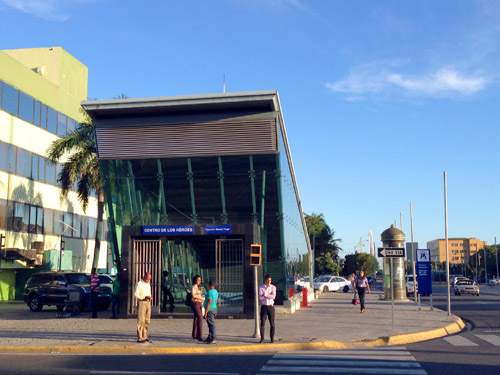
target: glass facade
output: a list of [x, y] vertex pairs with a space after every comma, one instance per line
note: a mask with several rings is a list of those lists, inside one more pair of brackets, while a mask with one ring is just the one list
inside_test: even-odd
[[[124, 227], [132, 226], [181, 225], [201, 225], [246, 224], [252, 223], [260, 225], [263, 250], [263, 274], [271, 273], [273, 280], [284, 299], [288, 298], [288, 288], [293, 288], [296, 279], [301, 275], [308, 274], [308, 248], [283, 140], [281, 136], [281, 153], [277, 154], [201, 157], [191, 158], [140, 159], [130, 160], [101, 160], [108, 214], [110, 235], [114, 237], [113, 245], [122, 246], [121, 234]], [[170, 241], [163, 245], [163, 270], [168, 270], [172, 292], [176, 301], [184, 297], [186, 283], [191, 283], [190, 278], [195, 274], [201, 275], [205, 281], [215, 276], [214, 241], [197, 239], [183, 240], [177, 243]]]
[[5, 111], [25, 121], [42, 128], [56, 135], [63, 137], [76, 129], [76, 122], [65, 115], [41, 103], [29, 95], [4, 82], [0, 81], [0, 108]]

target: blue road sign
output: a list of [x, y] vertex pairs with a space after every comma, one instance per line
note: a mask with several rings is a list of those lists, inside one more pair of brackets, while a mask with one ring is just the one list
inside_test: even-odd
[[231, 225], [205, 225], [204, 228], [204, 233], [207, 234], [231, 234]]
[[431, 266], [430, 249], [416, 249], [416, 267], [418, 291], [419, 294], [432, 294], [432, 273]]

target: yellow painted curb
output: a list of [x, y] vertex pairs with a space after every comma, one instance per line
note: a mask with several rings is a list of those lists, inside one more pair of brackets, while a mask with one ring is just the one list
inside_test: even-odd
[[256, 344], [229, 346], [172, 347], [116, 346], [27, 346], [23, 347], [19, 346], [0, 346], [0, 352], [7, 353], [62, 353], [69, 354], [73, 353], [86, 354], [207, 354], [230, 353], [253, 353], [283, 351], [310, 351], [333, 350], [356, 348], [400, 345], [419, 342], [446, 336], [459, 332], [466, 326], [458, 316], [456, 322], [452, 323], [445, 327], [427, 331], [409, 334], [405, 334], [379, 338], [374, 340], [367, 340], [343, 343], [334, 341], [323, 341], [303, 343], [288, 343]]

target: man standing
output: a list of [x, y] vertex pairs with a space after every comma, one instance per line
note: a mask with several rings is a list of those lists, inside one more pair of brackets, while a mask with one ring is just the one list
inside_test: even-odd
[[151, 292], [151, 287], [150, 283], [151, 279], [151, 272], [146, 272], [141, 280], [137, 284], [135, 292], [135, 296], [138, 301], [138, 310], [137, 333], [138, 337], [137, 342], [140, 343], [151, 343], [152, 341], [148, 339], [148, 332], [151, 316], [151, 303], [152, 299]]
[[96, 273], [96, 269], [94, 266], [91, 271], [92, 274], [91, 279], [91, 295], [92, 313], [92, 317], [93, 319], [97, 318], [97, 306], [99, 290], [100, 286], [100, 282], [98, 274]]
[[271, 343], [275, 342], [274, 341], [275, 327], [275, 316], [274, 301], [276, 297], [276, 287], [271, 283], [272, 279], [270, 275], [265, 275], [265, 283], [259, 287], [259, 298], [261, 302], [260, 320], [261, 320], [260, 326], [260, 330], [261, 338], [260, 343], [263, 343], [264, 339], [264, 334], [265, 324], [266, 318], [269, 318], [270, 328], [270, 335]]
[[216, 329], [215, 320], [217, 312], [217, 306], [218, 292], [215, 288], [215, 281], [210, 279], [209, 284], [209, 290], [205, 296], [205, 300], [204, 304], [205, 310], [204, 318], [207, 322], [209, 329], [209, 333], [208, 338], [204, 341], [208, 344], [216, 344], [217, 342]]
[[118, 319], [118, 318], [120, 311], [120, 290], [121, 284], [120, 277], [120, 273], [117, 273], [113, 281], [112, 288], [112, 319]]

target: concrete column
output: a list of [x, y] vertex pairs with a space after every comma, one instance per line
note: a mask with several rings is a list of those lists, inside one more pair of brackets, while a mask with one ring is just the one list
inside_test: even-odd
[[[391, 283], [394, 287], [394, 300], [406, 300], [405, 270], [404, 263], [404, 258], [400, 258], [393, 258], [393, 277], [392, 284], [390, 279], [391, 271], [390, 267], [391, 263], [390, 258], [384, 258], [383, 266], [384, 288], [384, 297], [387, 301], [391, 299]], [[405, 248], [405, 234], [393, 225], [388, 229], [381, 233], [381, 239], [384, 247], [390, 247]]]

